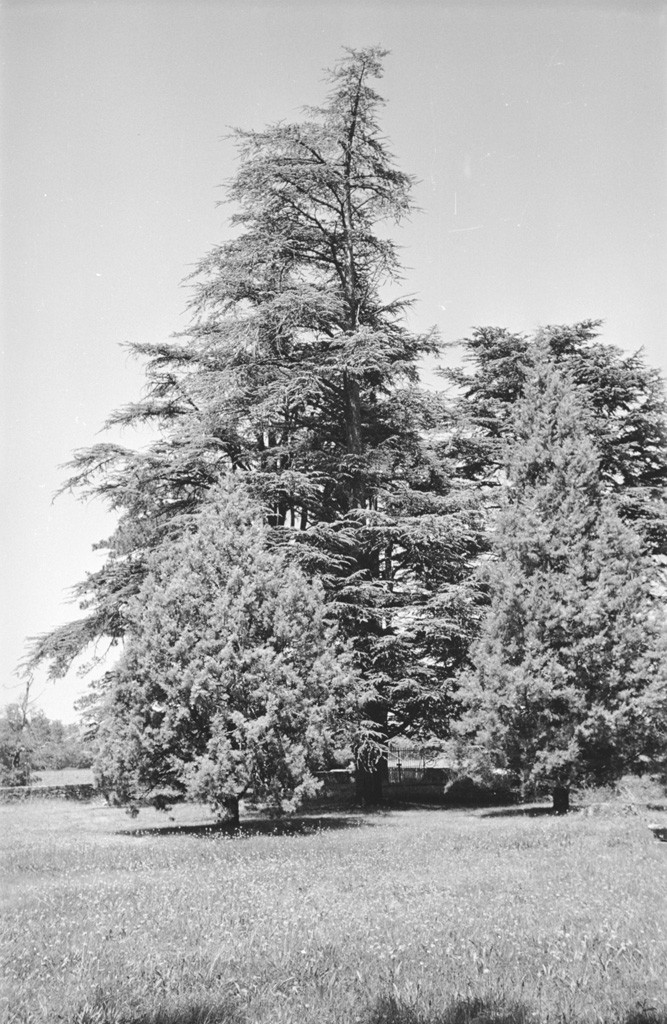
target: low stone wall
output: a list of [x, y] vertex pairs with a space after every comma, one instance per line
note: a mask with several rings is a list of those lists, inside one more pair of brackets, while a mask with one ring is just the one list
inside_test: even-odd
[[101, 795], [100, 791], [92, 784], [77, 784], [77, 785], [8, 787], [0, 788], [0, 803], [8, 803], [39, 799], [61, 799], [79, 801], [87, 801]]

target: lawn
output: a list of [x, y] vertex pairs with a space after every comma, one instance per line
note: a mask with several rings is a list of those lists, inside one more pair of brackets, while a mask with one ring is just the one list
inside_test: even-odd
[[657, 813], [610, 808], [559, 818], [458, 810], [415, 810], [313, 817], [281, 834], [271, 823], [250, 822], [244, 837], [230, 838], [197, 827], [208, 820], [200, 807], [178, 806], [169, 817], [148, 809], [135, 819], [104, 805], [41, 800], [0, 807], [5, 899], [3, 941], [5, 1019], [13, 1024], [241, 1024], [451, 1024], [479, 1024], [667, 1021], [667, 844], [657, 842], [645, 826]]
[[93, 783], [93, 774], [91, 769], [71, 769], [48, 770], [42, 769], [35, 772], [30, 784], [31, 787], [42, 787], [76, 785], [84, 785]]

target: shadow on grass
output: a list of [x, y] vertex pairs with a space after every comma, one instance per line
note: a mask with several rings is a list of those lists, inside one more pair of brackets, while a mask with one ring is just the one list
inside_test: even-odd
[[235, 829], [224, 823], [218, 824], [214, 823], [194, 825], [168, 825], [142, 828], [120, 829], [114, 834], [135, 837], [160, 836], [168, 837], [177, 836], [212, 837], [217, 836], [236, 839], [244, 839], [259, 835], [282, 836], [305, 836], [324, 831], [331, 831], [371, 826], [372, 822], [368, 821], [365, 816], [348, 814], [327, 816], [303, 816], [281, 819], [250, 819], [243, 821], [239, 828]]
[[[364, 1016], [357, 1018], [363, 1024], [541, 1024], [540, 1020], [529, 1006], [518, 1003], [502, 1003], [494, 999], [472, 998], [456, 999], [449, 1002], [439, 1010], [423, 1012], [391, 997], [377, 1001]], [[620, 1011], [616, 1019], [622, 1024], [667, 1024], [667, 1012], [641, 1006], [632, 1010]], [[562, 1024], [570, 1024], [564, 1018]], [[579, 1018], [577, 1024], [585, 1024]]]
[[[454, 999], [446, 1003], [441, 1009], [424, 1012], [391, 997], [381, 997], [369, 1008], [353, 1017], [360, 1024], [545, 1024], [545, 1019], [538, 1016], [529, 1006], [519, 1003], [503, 1003], [495, 999], [473, 998]], [[86, 1004], [72, 1017], [68, 1018], [69, 1024], [249, 1024], [247, 1013], [232, 999], [203, 999], [199, 1000], [176, 999], [171, 1005], [158, 1007], [144, 1013], [125, 1015], [99, 997], [91, 1003]], [[632, 1010], [620, 1010], [614, 1017], [615, 1024], [667, 1024], [667, 1012], [648, 1007], [639, 1006]], [[599, 1024], [599, 1017], [594, 1020], [577, 1017], [576, 1024]], [[561, 1024], [575, 1024], [574, 1019], [558, 1015]]]
[[[509, 806], [498, 808], [490, 808], [478, 809], [478, 817], [540, 817], [544, 816], [555, 817], [562, 817], [567, 815], [560, 814], [554, 810], [552, 806], [536, 805], [525, 805], [521, 806]], [[579, 810], [576, 806], [572, 806], [568, 813], [573, 813]]]
[[214, 1005], [209, 1002], [198, 1002], [188, 1005], [181, 1004], [176, 1007], [153, 1011], [150, 1015], [141, 1018], [127, 1024], [246, 1024], [247, 1018], [245, 1014], [234, 1005], [225, 1001]]
[[480, 998], [456, 999], [449, 1002], [439, 1010], [425, 1013], [390, 997], [381, 999], [361, 1018], [362, 1024], [536, 1024], [535, 1017], [527, 1007], [517, 1004], [503, 1006], [495, 1001]]
[[667, 1024], [667, 1011], [659, 1011], [653, 1008], [640, 1008], [629, 1012], [623, 1017], [623, 1024]]

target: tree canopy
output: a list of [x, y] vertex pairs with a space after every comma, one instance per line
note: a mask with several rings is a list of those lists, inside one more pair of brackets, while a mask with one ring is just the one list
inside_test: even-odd
[[349, 51], [329, 75], [330, 92], [324, 106], [307, 109], [303, 122], [271, 126], [260, 132], [236, 131], [240, 170], [228, 185], [236, 235], [205, 255], [193, 275], [192, 324], [187, 333], [159, 346], [132, 346], [147, 362], [146, 396], [112, 415], [109, 424], [155, 423], [160, 438], [143, 453], [107, 443], [76, 453], [67, 487], [103, 498], [121, 516], [104, 567], [77, 590], [89, 611], [87, 617], [37, 640], [34, 659], [47, 658], [60, 674], [88, 641], [103, 634], [120, 641], [131, 627], [124, 609], [143, 583], [151, 551], [159, 548], [181, 514], [197, 509], [216, 480], [231, 470], [247, 470], [256, 493], [270, 506], [269, 524], [280, 533], [306, 571], [322, 580], [366, 682], [367, 742], [359, 744], [371, 771], [387, 735], [431, 728], [450, 711], [449, 683], [465, 648], [467, 604], [460, 596], [478, 545], [476, 508], [466, 487], [453, 487], [442, 436], [444, 412], [440, 399], [418, 388], [419, 359], [439, 348], [435, 333], [411, 333], [402, 322], [408, 302], [384, 293], [401, 278], [396, 247], [386, 236], [385, 222], [397, 223], [409, 213], [411, 178], [396, 168], [377, 120], [382, 101], [371, 85], [382, 74], [382, 49]]
[[[650, 599], [637, 580], [652, 578], [667, 553], [667, 428], [663, 383], [639, 353], [629, 356], [597, 340], [598, 321], [542, 328], [532, 339], [500, 328], [478, 328], [464, 344], [467, 366], [445, 372], [456, 397], [420, 388], [420, 362], [443, 348], [436, 331], [412, 332], [405, 323], [410, 302], [397, 292], [402, 277], [398, 249], [388, 233], [410, 214], [412, 178], [398, 168], [380, 126], [383, 49], [374, 47], [347, 51], [328, 75], [329, 92], [322, 105], [306, 108], [301, 121], [233, 132], [239, 165], [225, 192], [232, 209], [229, 237], [203, 257], [192, 274], [189, 329], [160, 344], [130, 346], [146, 365], [145, 394], [109, 416], [109, 427], [152, 423], [156, 439], [142, 451], [106, 441], [74, 454], [65, 488], [102, 499], [119, 516], [104, 565], [75, 588], [85, 615], [33, 642], [29, 663], [48, 662], [54, 675], [63, 675], [90, 642], [103, 636], [126, 648], [120, 667], [101, 683], [119, 730], [131, 728], [119, 711], [128, 703], [143, 634], [157, 636], [155, 622], [139, 613], [138, 598], [154, 609], [175, 557], [192, 558], [193, 523], [209, 513], [220, 482], [238, 474], [265, 513], [262, 542], [319, 587], [354, 660], [358, 726], [354, 741], [361, 798], [380, 796], [387, 741], [396, 736], [446, 735], [462, 704], [457, 691], [479, 685], [484, 644], [504, 666], [517, 639], [511, 629], [533, 629], [554, 672], [571, 671], [579, 695], [583, 685], [546, 626], [544, 601], [569, 608], [566, 592], [593, 602], [575, 615], [587, 620], [624, 621], [612, 598], [631, 579], [638, 605]], [[584, 495], [573, 473], [556, 472], [553, 431], [570, 446], [589, 489]], [[519, 549], [530, 523], [543, 542], [544, 567], [530, 569]], [[608, 671], [638, 673], [639, 657], [622, 656], [609, 640]], [[517, 579], [525, 583], [521, 616], [502, 610]], [[581, 706], [591, 711], [605, 702], [591, 691]], [[612, 574], [613, 552], [619, 554], [614, 586], [602, 583]], [[131, 791], [137, 778], [115, 766]], [[561, 546], [561, 563], [548, 553], [550, 543]], [[481, 632], [470, 673], [470, 644]], [[548, 749], [563, 750], [555, 731]], [[534, 470], [519, 468], [532, 452]], [[653, 625], [642, 649], [648, 658]], [[581, 644], [596, 646], [584, 630]]]
[[491, 598], [479, 639], [472, 648], [472, 669], [462, 676], [458, 698], [465, 712], [455, 728], [460, 758], [474, 774], [491, 779], [495, 770], [507, 773], [524, 796], [550, 789], [563, 807], [570, 787], [577, 782], [607, 782], [638, 768], [665, 745], [663, 733], [667, 704], [667, 679], [656, 657], [664, 624], [659, 567], [647, 550], [644, 536], [623, 519], [621, 503], [606, 485], [605, 463], [596, 446], [596, 411], [586, 391], [553, 355], [550, 344], [540, 343], [532, 353], [533, 364], [522, 380], [522, 396], [515, 401], [505, 438], [501, 505], [491, 537], [491, 560], [483, 569]]
[[589, 320], [571, 325], [552, 325], [539, 329], [532, 338], [500, 328], [478, 328], [463, 344], [463, 360], [471, 369], [459, 365], [444, 372], [447, 380], [455, 385], [459, 397], [451, 413], [452, 456], [462, 477], [476, 482], [489, 493], [498, 483], [506, 439], [511, 434], [515, 404], [523, 397], [525, 385], [536, 365], [548, 354], [555, 365], [567, 373], [588, 408], [588, 432], [596, 448], [601, 486], [617, 499], [619, 515], [642, 531], [655, 554], [667, 555], [667, 519], [665, 501], [667, 482], [667, 402], [660, 372], [647, 366], [641, 350], [630, 355], [597, 340], [601, 321]]
[[324, 603], [321, 586], [309, 582], [281, 551], [270, 548], [260, 509], [237, 482], [228, 481], [212, 490], [204, 507], [186, 522], [179, 537], [152, 552], [143, 584], [126, 611], [131, 625], [119, 665], [109, 673], [96, 715], [100, 723], [96, 771], [103, 788], [114, 791], [123, 804], [162, 798], [169, 792], [208, 802], [220, 815], [238, 821], [238, 800], [248, 794], [275, 812], [289, 811], [317, 789], [316, 772], [334, 764], [336, 752], [349, 759], [358, 692], [355, 676]]

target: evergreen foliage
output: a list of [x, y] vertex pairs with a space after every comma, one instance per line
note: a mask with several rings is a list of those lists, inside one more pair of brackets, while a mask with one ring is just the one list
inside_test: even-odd
[[144, 398], [112, 415], [109, 424], [154, 423], [160, 438], [143, 453], [105, 442], [76, 454], [67, 487], [102, 498], [121, 516], [104, 566], [77, 589], [88, 615], [36, 641], [32, 660], [49, 660], [55, 673], [62, 674], [85, 645], [102, 634], [119, 641], [133, 628], [125, 610], [144, 580], [151, 554], [178, 531], [179, 516], [196, 511], [214, 482], [230, 470], [247, 470], [254, 490], [271, 509], [269, 521], [308, 573], [322, 579], [366, 682], [366, 741], [360, 744], [359, 757], [372, 772], [388, 735], [429, 730], [446, 721], [451, 710], [450, 681], [466, 648], [470, 604], [464, 589], [478, 545], [477, 509], [465, 486], [453, 489], [444, 445], [442, 400], [418, 389], [418, 361], [439, 348], [435, 334], [413, 334], [402, 323], [407, 301], [387, 298], [383, 291], [401, 278], [396, 246], [386, 236], [385, 224], [398, 223], [410, 212], [411, 178], [397, 169], [378, 125], [381, 100], [371, 85], [382, 73], [382, 49], [350, 50], [329, 76], [331, 90], [323, 107], [308, 109], [300, 124], [277, 124], [259, 132], [236, 131], [240, 168], [228, 187], [236, 236], [212, 250], [193, 273], [192, 325], [186, 334], [162, 345], [132, 347], [147, 360], [147, 389]]
[[[204, 566], [206, 543], [224, 576], [234, 560], [207, 532], [207, 517], [220, 516], [218, 482], [238, 474], [265, 512], [265, 525], [252, 524], [267, 560], [280, 557], [297, 590], [316, 578], [354, 659], [355, 752], [361, 798], [380, 797], [387, 740], [399, 735], [447, 735], [452, 717], [468, 707], [459, 736], [487, 736], [490, 764], [509, 759], [524, 789], [599, 774], [603, 761], [618, 768], [652, 745], [662, 691], [654, 651], [657, 632], [657, 559], [667, 557], [667, 432], [663, 384], [638, 353], [629, 357], [596, 341], [597, 321], [544, 328], [532, 339], [497, 328], [479, 328], [465, 344], [469, 369], [447, 371], [460, 396], [453, 405], [419, 388], [419, 360], [441, 350], [436, 333], [412, 333], [404, 323], [409, 301], [387, 295], [401, 282], [397, 247], [386, 235], [411, 212], [411, 177], [398, 169], [379, 125], [383, 49], [348, 50], [328, 77], [330, 91], [323, 105], [305, 109], [302, 121], [233, 133], [240, 161], [226, 193], [234, 208], [231, 237], [204, 256], [192, 275], [191, 323], [187, 331], [160, 345], [133, 344], [132, 351], [147, 362], [145, 395], [110, 416], [109, 427], [151, 423], [157, 437], [144, 451], [104, 442], [75, 454], [66, 488], [101, 499], [119, 516], [104, 565], [74, 590], [85, 615], [33, 641], [29, 665], [48, 661], [52, 675], [63, 676], [83, 649], [102, 636], [125, 648], [119, 667], [102, 680], [92, 698], [104, 731], [103, 769], [129, 800], [141, 789], [170, 784], [190, 793], [219, 792], [224, 802], [252, 785], [278, 807], [299, 794], [301, 768], [275, 765], [277, 790], [271, 797], [268, 771], [233, 767], [226, 753], [227, 724], [208, 776], [198, 766], [213, 738], [220, 657], [207, 625], [220, 613], [211, 595], [199, 594], [203, 619], [180, 619], [189, 605], [185, 565]], [[174, 710], [145, 717], [146, 706], [164, 707], [156, 668], [173, 678], [160, 650], [160, 589], [172, 579], [182, 587], [182, 605], [169, 606], [170, 630], [184, 629], [182, 690], [173, 689]], [[529, 718], [504, 720], [495, 699], [517, 709], [522, 688], [531, 695]], [[481, 627], [481, 635], [459, 700], [459, 674]], [[192, 713], [190, 694], [208, 686], [216, 693]], [[180, 714], [185, 725], [182, 738], [173, 723]]]
[[667, 481], [667, 403], [660, 372], [647, 366], [641, 351], [628, 355], [615, 347], [596, 341], [601, 321], [588, 320], [572, 325], [552, 325], [541, 329], [531, 338], [499, 328], [479, 328], [464, 343], [464, 360], [473, 370], [458, 367], [445, 371], [446, 379], [455, 384], [460, 396], [452, 415], [452, 447], [450, 453], [463, 477], [477, 482], [490, 496], [490, 507], [494, 506], [493, 490], [499, 483], [505, 443], [511, 434], [514, 405], [524, 395], [525, 383], [535, 365], [546, 356], [571, 377], [589, 411], [588, 428], [597, 452], [601, 487], [616, 498], [619, 515], [642, 532], [654, 553], [667, 555], [667, 518], [665, 500]]
[[120, 802], [132, 804], [151, 797], [161, 800], [166, 790], [208, 803], [221, 815], [238, 820], [238, 799], [249, 794], [275, 812], [293, 811], [303, 797], [317, 791], [316, 771], [328, 767], [350, 741], [356, 714], [356, 680], [326, 610], [320, 585], [310, 583], [280, 550], [270, 550], [260, 510], [235, 481], [212, 490], [204, 507], [186, 522], [179, 538], [156, 549], [149, 558], [148, 571], [138, 594], [126, 610], [131, 626], [120, 662], [108, 677], [96, 716], [100, 722], [96, 773], [104, 790], [113, 790]]
[[622, 502], [609, 491], [604, 461], [595, 442], [600, 433], [595, 405], [592, 409], [588, 392], [553, 354], [550, 344], [541, 341], [531, 351], [532, 367], [522, 373], [521, 394], [507, 420], [501, 505], [492, 534], [491, 557], [483, 571], [491, 599], [479, 638], [472, 650], [472, 669], [462, 676], [458, 698], [465, 712], [456, 727], [458, 753], [470, 772], [490, 780], [499, 772], [508, 774], [524, 797], [550, 789], [564, 804], [571, 784], [582, 782], [606, 783], [664, 753], [667, 715], [667, 678], [657, 656], [664, 620], [659, 566], [647, 551], [645, 538], [624, 519]]

